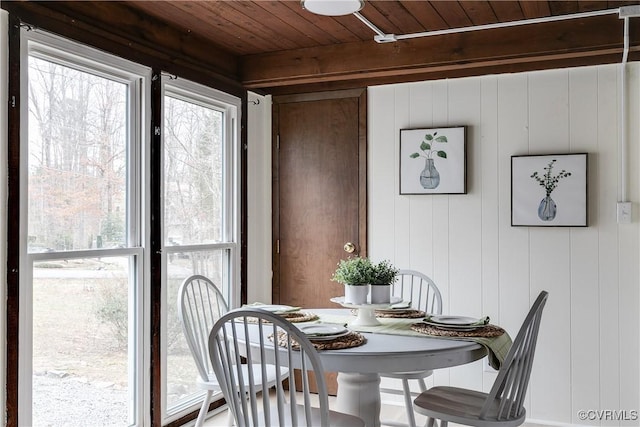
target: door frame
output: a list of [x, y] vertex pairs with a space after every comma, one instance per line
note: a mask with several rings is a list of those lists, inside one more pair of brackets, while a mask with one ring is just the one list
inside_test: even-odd
[[280, 264], [278, 244], [280, 237], [279, 181], [279, 158], [278, 154], [279, 142], [279, 106], [283, 104], [325, 100], [330, 99], [357, 98], [358, 102], [358, 191], [359, 195], [358, 218], [358, 255], [367, 256], [367, 130], [367, 92], [366, 88], [320, 92], [274, 96], [272, 100], [272, 228], [272, 303], [280, 303]]

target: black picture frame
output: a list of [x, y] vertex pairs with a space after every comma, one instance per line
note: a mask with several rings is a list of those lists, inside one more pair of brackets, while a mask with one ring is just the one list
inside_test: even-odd
[[466, 126], [400, 129], [399, 167], [400, 181], [399, 191], [401, 195], [424, 194], [466, 194], [467, 190], [466, 173]]
[[588, 227], [588, 153], [563, 154], [517, 155], [511, 157], [511, 226], [540, 227]]

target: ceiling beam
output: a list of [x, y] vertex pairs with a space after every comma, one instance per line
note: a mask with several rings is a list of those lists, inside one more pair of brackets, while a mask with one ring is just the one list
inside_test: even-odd
[[[542, 69], [556, 67], [560, 64], [587, 65], [614, 62], [622, 59], [623, 39], [623, 22], [616, 14], [568, 20], [412, 39], [380, 44], [370, 41], [283, 51], [245, 56], [241, 58], [240, 71], [242, 83], [246, 88], [281, 91], [286, 86], [333, 85], [347, 86], [351, 83], [365, 85], [422, 79], [437, 78], [447, 74], [460, 76]], [[636, 52], [640, 51], [640, 20], [631, 19], [630, 24], [631, 58], [639, 56]]]

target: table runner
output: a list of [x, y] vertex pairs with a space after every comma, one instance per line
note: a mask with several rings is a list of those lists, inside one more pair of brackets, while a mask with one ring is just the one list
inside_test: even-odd
[[[512, 344], [512, 339], [506, 331], [501, 335], [492, 338], [480, 337], [453, 337], [435, 336], [412, 330], [411, 325], [416, 323], [416, 319], [378, 318], [376, 319], [382, 324], [378, 326], [364, 326], [348, 325], [349, 329], [360, 332], [427, 337], [443, 339], [452, 339], [476, 342], [482, 345], [487, 349], [489, 365], [498, 371]], [[320, 314], [320, 321], [324, 323], [332, 323], [346, 325], [355, 318], [351, 316]]]
[[[393, 318], [398, 319], [402, 318], [409, 319], [418, 319], [425, 318], [426, 314], [423, 310], [410, 309], [405, 310], [375, 310], [375, 316], [378, 318]], [[351, 312], [352, 314], [357, 315], [357, 309], [352, 309]]]

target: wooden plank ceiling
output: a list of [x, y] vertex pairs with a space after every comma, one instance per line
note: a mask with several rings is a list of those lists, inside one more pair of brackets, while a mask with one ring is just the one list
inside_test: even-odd
[[[185, 31], [196, 33], [232, 53], [240, 56], [373, 40], [374, 33], [353, 15], [338, 17], [319, 16], [304, 10], [299, 0], [279, 1], [228, 1], [209, 0], [205, 1], [125, 1], [128, 5]], [[404, 34], [464, 27], [610, 9], [635, 2], [590, 1], [463, 1], [368, 0], [360, 13], [385, 33]]]
[[[375, 33], [354, 15], [331, 17], [315, 15], [303, 9], [298, 0], [280, 1], [211, 0], [189, 1], [133, 1], [117, 2], [42, 2], [40, 6], [64, 15], [69, 23], [81, 18], [104, 31], [103, 37], [133, 37], [139, 45], [163, 44], [172, 62], [185, 61], [219, 67], [221, 75], [240, 82], [244, 87], [269, 93], [277, 93], [363, 86], [373, 84], [539, 69], [620, 61], [623, 42], [623, 24], [616, 13], [534, 24], [417, 38], [389, 43], [374, 42]], [[465, 1], [367, 0], [360, 14], [385, 33], [400, 35], [591, 12], [613, 10], [625, 5], [638, 5], [640, 1]], [[631, 59], [636, 58], [640, 43], [640, 18], [631, 18]]]

